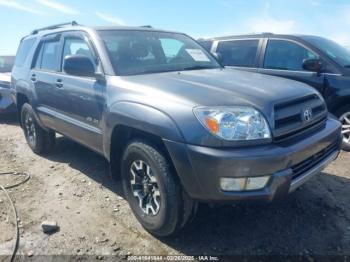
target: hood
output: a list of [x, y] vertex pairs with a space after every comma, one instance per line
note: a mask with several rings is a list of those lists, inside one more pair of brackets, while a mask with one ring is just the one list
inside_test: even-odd
[[0, 73], [0, 82], [10, 83], [11, 81], [11, 74], [10, 72], [8, 73]]
[[270, 114], [273, 104], [289, 100], [317, 92], [313, 88], [305, 84], [296, 81], [260, 74], [230, 69], [210, 69], [208, 70], [201, 70], [165, 73], [142, 75], [122, 77], [129, 87], [136, 85], [135, 89], [142, 90], [146, 94], [151, 94], [165, 100], [169, 98], [194, 106], [221, 106], [244, 105], [252, 106], [266, 113]]
[[[161, 112], [172, 120], [179, 130], [183, 137], [183, 141], [191, 144], [198, 145], [218, 147], [223, 146], [235, 146], [235, 142], [221, 140], [210, 134], [196, 119], [192, 109], [197, 106], [251, 106], [257, 109], [264, 115], [272, 127], [274, 124], [274, 104], [292, 100], [312, 94], [318, 94], [313, 88], [305, 84], [291, 80], [254, 73], [230, 69], [209, 69], [207, 70], [199, 70], [161, 73], [144, 75], [128, 76], [118, 76], [108, 77], [109, 97], [110, 104], [121, 102], [120, 101], [132, 102], [148, 106]], [[133, 118], [143, 117], [134, 112]], [[145, 118], [148, 119], [155, 116], [151, 116], [146, 113]]]

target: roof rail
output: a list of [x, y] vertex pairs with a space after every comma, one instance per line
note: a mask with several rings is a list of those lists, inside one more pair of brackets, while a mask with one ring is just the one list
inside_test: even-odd
[[50, 30], [60, 28], [66, 26], [75, 26], [80, 25], [75, 21], [74, 21], [67, 23], [63, 23], [50, 26], [37, 29], [36, 29], [30, 34], [34, 35], [32, 34], [37, 34], [38, 32], [46, 30]]
[[150, 25], [144, 25], [142, 26], [139, 27], [146, 28], [154, 28]]

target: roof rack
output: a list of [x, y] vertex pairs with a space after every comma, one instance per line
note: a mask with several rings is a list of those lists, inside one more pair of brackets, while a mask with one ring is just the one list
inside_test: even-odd
[[31, 34], [37, 34], [38, 32], [46, 30], [50, 30], [60, 28], [66, 26], [75, 26], [80, 25], [75, 21], [74, 21], [67, 23], [63, 23], [50, 26], [42, 28], [36, 29], [34, 31], [33, 30]]
[[150, 25], [144, 25], [142, 26], [139, 27], [146, 28], [154, 28]]

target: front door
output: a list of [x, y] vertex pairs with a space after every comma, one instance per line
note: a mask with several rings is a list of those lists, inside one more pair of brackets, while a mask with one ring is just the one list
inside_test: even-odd
[[306, 47], [294, 41], [282, 39], [269, 39], [266, 46], [263, 64], [259, 71], [261, 73], [277, 76], [299, 81], [307, 84], [312, 86], [318, 90], [322, 94], [324, 94], [324, 75], [316, 72], [311, 72], [303, 70], [303, 61], [306, 59], [314, 59], [319, 58], [317, 54], [310, 50]]
[[[61, 111], [63, 120], [59, 124], [60, 130], [85, 145], [97, 151], [102, 152], [102, 138], [101, 123], [102, 115], [105, 104], [104, 94], [106, 85], [105, 81], [90, 77], [85, 77], [68, 75], [64, 71], [64, 60], [67, 56], [76, 55], [88, 56], [94, 64], [96, 69], [96, 73], [102, 73], [99, 61], [93, 48], [87, 37], [84, 33], [76, 32], [68, 32], [63, 35], [63, 44], [60, 68], [60, 72], [57, 77], [56, 81], [62, 85], [61, 89], [64, 94], [67, 103], [62, 103]], [[65, 125], [69, 122], [69, 126]]]

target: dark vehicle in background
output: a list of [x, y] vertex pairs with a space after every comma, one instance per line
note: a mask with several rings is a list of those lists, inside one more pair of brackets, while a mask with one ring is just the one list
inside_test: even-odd
[[12, 75], [12, 82], [21, 125], [28, 144], [35, 153], [42, 154], [52, 149], [55, 143], [55, 132], [60, 133], [103, 155], [110, 163], [112, 175], [121, 178], [125, 197], [137, 219], [150, 232], [159, 236], [170, 235], [182, 228], [195, 216], [198, 202], [228, 202], [257, 199], [270, 201], [287, 195], [318, 173], [338, 156], [341, 140], [339, 122], [328, 114], [323, 98], [312, 88], [305, 84], [285, 79], [235, 70], [224, 69], [209, 52], [205, 51], [198, 43], [185, 34], [140, 27], [113, 27], [91, 28], [72, 23], [36, 30], [21, 41]]
[[198, 41], [210, 52], [218, 54], [224, 66], [255, 72], [283, 77], [303, 82], [316, 88], [323, 96], [325, 100], [329, 111], [335, 115], [342, 123], [342, 129], [343, 139], [342, 148], [347, 151], [350, 151], [350, 51], [336, 43], [328, 39], [316, 36], [300, 35], [280, 35], [268, 33], [262, 34], [220, 37]]
[[14, 62], [15, 57], [13, 56], [0, 56], [0, 114], [5, 113], [14, 113], [16, 112], [16, 108], [12, 98], [11, 91], [10, 86], [11, 88], [11, 72]]

